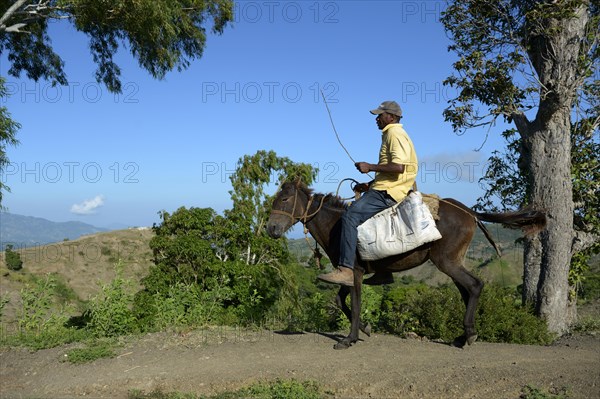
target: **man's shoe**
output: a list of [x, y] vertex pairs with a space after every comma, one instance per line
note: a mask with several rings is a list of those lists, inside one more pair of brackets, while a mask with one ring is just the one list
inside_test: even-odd
[[374, 286], [377, 285], [382, 285], [391, 284], [394, 282], [394, 278], [392, 273], [390, 272], [376, 272], [374, 275], [368, 278], [363, 281], [363, 284], [368, 285]]
[[345, 267], [337, 267], [334, 271], [326, 274], [320, 274], [317, 278], [325, 282], [334, 284], [338, 284], [352, 287], [354, 281], [353, 270], [349, 268]]

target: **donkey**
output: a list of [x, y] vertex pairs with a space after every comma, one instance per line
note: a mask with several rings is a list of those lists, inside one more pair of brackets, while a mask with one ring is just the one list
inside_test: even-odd
[[[425, 244], [411, 251], [375, 261], [365, 262], [358, 257], [354, 269], [354, 287], [340, 286], [336, 301], [352, 324], [350, 334], [335, 345], [334, 349], [346, 349], [358, 340], [359, 329], [370, 336], [370, 326], [361, 323], [360, 318], [362, 281], [364, 273], [404, 271], [420, 265], [429, 260], [442, 272], [450, 277], [460, 292], [466, 308], [463, 321], [464, 333], [453, 341], [453, 345], [460, 347], [475, 342], [477, 335], [475, 328], [475, 314], [480, 294], [484, 286], [483, 282], [464, 267], [465, 256], [477, 226], [481, 229], [488, 240], [499, 253], [498, 248], [482, 221], [502, 224], [511, 228], [521, 228], [527, 231], [539, 230], [544, 228], [547, 219], [543, 213], [530, 209], [501, 213], [483, 213], [475, 212], [458, 201], [447, 197], [439, 202], [439, 219], [435, 223], [442, 236], [440, 240]], [[337, 264], [339, 257], [339, 245], [341, 217], [347, 205], [340, 197], [316, 193], [299, 181], [284, 183], [274, 199], [267, 226], [267, 233], [274, 238], [279, 238], [296, 223], [300, 221], [316, 241], [325, 251], [333, 264]], [[351, 293], [351, 311], [347, 306], [344, 299]]]

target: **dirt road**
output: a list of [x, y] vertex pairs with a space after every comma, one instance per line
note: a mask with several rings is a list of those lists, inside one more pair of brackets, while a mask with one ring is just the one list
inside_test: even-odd
[[175, 392], [206, 394], [239, 388], [260, 380], [272, 380], [276, 378], [319, 381], [320, 386], [342, 398], [518, 398], [523, 387], [529, 385], [548, 391], [566, 386], [571, 398], [600, 398], [600, 336], [586, 335], [565, 338], [548, 347], [485, 343], [479, 342], [465, 349], [457, 349], [444, 344], [377, 334], [366, 338], [348, 350], [336, 351], [332, 349], [336, 337], [328, 334], [283, 334], [271, 331], [250, 332], [231, 329], [214, 329], [179, 334], [153, 334], [123, 343], [117, 349], [117, 357], [80, 365], [66, 361], [66, 353], [72, 346], [44, 350], [33, 353], [20, 349], [0, 350], [0, 398], [67, 398], [76, 397], [125, 398], [130, 390]]

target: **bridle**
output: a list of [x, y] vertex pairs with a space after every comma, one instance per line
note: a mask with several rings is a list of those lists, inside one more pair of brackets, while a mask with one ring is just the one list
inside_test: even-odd
[[323, 269], [321, 262], [322, 255], [319, 249], [317, 242], [315, 240], [315, 249], [311, 248], [308, 236], [308, 228], [306, 224], [321, 210], [324, 204], [325, 196], [321, 197], [320, 203], [316, 211], [310, 214], [308, 212], [314, 200], [314, 195], [308, 194], [308, 203], [302, 216], [294, 216], [298, 198], [298, 190], [296, 186], [293, 207], [291, 213], [286, 211], [275, 209], [270, 210], [272, 214], [278, 214], [286, 216], [290, 218], [292, 222], [292, 225], [299, 221], [303, 223], [305, 239], [309, 247], [313, 251], [316, 262], [319, 269]]
[[297, 205], [298, 199], [298, 189], [295, 190], [293, 207], [291, 213], [286, 211], [276, 209], [272, 209], [271, 212], [273, 214], [280, 214], [288, 217], [292, 220], [292, 225], [296, 223], [297, 221], [301, 221], [306, 230], [306, 225], [322, 208], [324, 204], [325, 196], [322, 196], [320, 203], [316, 211], [310, 214], [308, 213], [312, 204], [314, 200], [314, 195], [309, 195], [308, 202], [305, 209], [304, 213], [300, 216], [295, 216], [295, 210]]

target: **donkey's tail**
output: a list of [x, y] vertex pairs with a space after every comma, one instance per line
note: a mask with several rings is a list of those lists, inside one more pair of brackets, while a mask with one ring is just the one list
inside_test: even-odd
[[546, 224], [546, 215], [543, 213], [530, 207], [528, 207], [515, 211], [500, 213], [485, 213], [474, 212], [477, 219], [481, 221], [495, 223], [499, 223], [509, 228], [520, 228], [527, 234], [535, 233], [543, 229]]
[[490, 244], [493, 246], [498, 256], [500, 257], [502, 256], [500, 248], [496, 243], [484, 224], [483, 224], [481, 220], [477, 219], [476, 220], [477, 224]]
[[500, 213], [484, 213], [474, 212], [476, 217], [478, 227], [480, 228], [488, 241], [494, 248], [499, 256], [501, 256], [500, 249], [485, 226], [482, 222], [499, 223], [509, 228], [520, 228], [527, 234], [532, 234], [541, 230], [546, 226], [546, 214], [528, 207], [515, 211]]
[[532, 234], [540, 231], [546, 226], [546, 216], [543, 212], [536, 210], [529, 206], [516, 211], [499, 213], [477, 212], [469, 208], [457, 201], [450, 199], [442, 199], [442, 201], [458, 208], [468, 213], [474, 217], [478, 226], [481, 230], [488, 241], [494, 248], [499, 256], [501, 256], [500, 248], [495, 242], [483, 222], [498, 223], [512, 229], [520, 228], [527, 234]]

